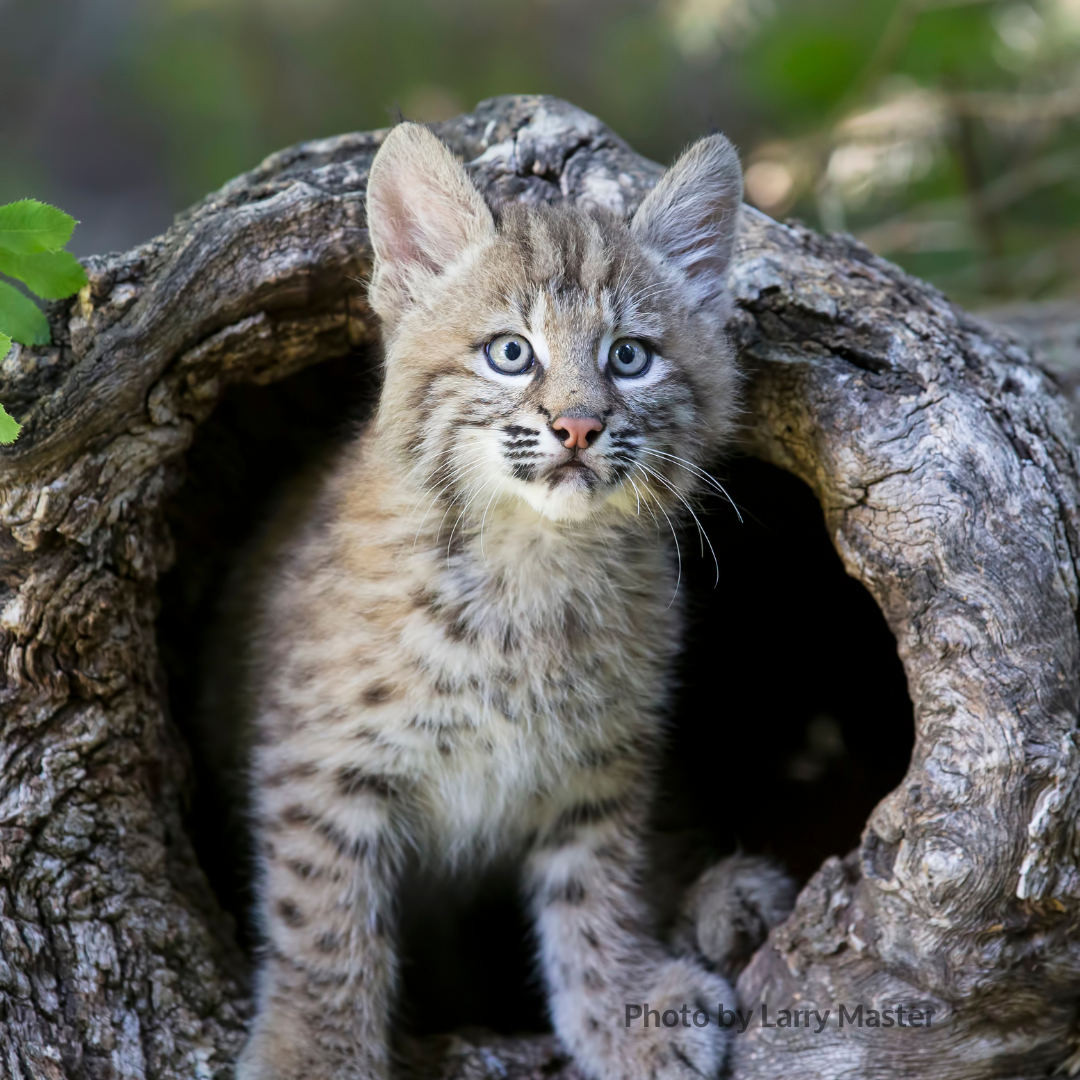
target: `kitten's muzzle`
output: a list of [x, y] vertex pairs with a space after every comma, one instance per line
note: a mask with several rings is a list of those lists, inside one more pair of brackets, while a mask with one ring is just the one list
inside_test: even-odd
[[560, 439], [565, 447], [572, 449], [587, 449], [604, 428], [604, 422], [597, 417], [589, 416], [581, 417], [561, 416], [552, 422], [551, 428]]

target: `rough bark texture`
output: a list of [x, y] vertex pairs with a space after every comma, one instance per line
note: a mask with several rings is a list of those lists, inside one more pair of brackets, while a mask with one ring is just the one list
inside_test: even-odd
[[[751, 452], [798, 474], [815, 490], [846, 568], [875, 596], [896, 636], [915, 708], [916, 746], [907, 779], [873, 813], [856, 852], [827, 862], [804, 889], [795, 912], [756, 955], [738, 984], [744, 1006], [833, 1010], [829, 1028], [763, 1028], [756, 1022], [733, 1042], [737, 1080], [935, 1077], [942, 1079], [1042, 1076], [1070, 1056], [1080, 994], [1080, 758], [1075, 739], [1080, 681], [1077, 623], [1078, 463], [1068, 402], [1020, 344], [842, 236], [829, 238], [746, 211], [733, 280], [739, 308], [733, 325], [752, 375], [745, 441]], [[179, 825], [186, 755], [167, 718], [154, 634], [155, 580], [173, 558], [162, 509], [194, 433], [229, 381], [267, 382], [375, 339], [361, 284], [369, 260], [362, 199], [368, 167], [383, 135], [377, 131], [304, 144], [276, 155], [184, 214], [167, 234], [132, 252], [89, 260], [90, 283], [76, 301], [52, 306], [53, 347], [15, 350], [0, 371], [0, 400], [26, 424], [18, 443], [0, 451], [0, 1072], [4, 1077], [201, 1078], [229, 1075], [248, 1010], [242, 960]], [[493, 201], [575, 199], [630, 211], [660, 172], [590, 116], [550, 98], [501, 98], [437, 128]], [[408, 1073], [449, 1077], [577, 1076], [553, 1040], [455, 1036], [413, 1047]], [[934, 1008], [932, 1030], [836, 1027], [838, 1004]]]

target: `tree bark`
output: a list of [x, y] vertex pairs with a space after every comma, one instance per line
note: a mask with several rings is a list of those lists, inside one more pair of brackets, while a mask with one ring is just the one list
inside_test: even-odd
[[[742, 1008], [832, 1010], [826, 1029], [750, 1027], [732, 1041], [736, 1080], [935, 1077], [946, 1080], [1041, 1076], [1073, 1054], [1080, 986], [1080, 763], [1075, 734], [1080, 694], [1080, 639], [1077, 632], [1080, 468], [1067, 400], [1016, 337], [970, 316], [845, 236], [824, 237], [746, 209], [732, 279], [738, 305], [733, 325], [749, 373], [748, 451], [795, 473], [814, 489], [845, 568], [871, 591], [895, 635], [915, 707], [916, 745], [906, 780], [874, 810], [857, 851], [827, 861], [740, 977]], [[249, 1010], [243, 960], [181, 828], [180, 799], [188, 757], [168, 718], [155, 638], [155, 581], [174, 557], [162, 507], [179, 480], [183, 454], [229, 382], [269, 382], [377, 339], [361, 283], [370, 265], [363, 201], [367, 172], [383, 131], [306, 143], [277, 154], [187, 211], [164, 236], [128, 253], [88, 260], [90, 282], [77, 299], [50, 307], [54, 346], [16, 349], [0, 370], [0, 399], [25, 425], [18, 443], [0, 450], [0, 761], [0, 1073], [6, 1078], [228, 1077]], [[499, 98], [437, 128], [492, 202], [569, 200], [630, 212], [661, 172], [589, 115], [551, 98]], [[578, 1076], [554, 1040], [459, 1035], [415, 1045], [402, 1069], [415, 1077]], [[837, 1027], [838, 1007], [934, 1009], [931, 1028]]]

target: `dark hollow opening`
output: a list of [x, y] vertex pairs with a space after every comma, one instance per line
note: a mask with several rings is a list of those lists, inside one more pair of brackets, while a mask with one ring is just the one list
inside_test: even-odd
[[[753, 459], [736, 457], [718, 469], [745, 522], [719, 497], [707, 501], [701, 519], [716, 551], [721, 578], [691, 527], [680, 536], [690, 621], [656, 816], [656, 856], [665, 880], [686, 883], [711, 859], [736, 850], [773, 855], [802, 882], [829, 856], [853, 849], [871, 808], [905, 775], [913, 742], [912, 709], [893, 638], [870, 595], [844, 572], [811, 491], [793, 476]], [[246, 950], [252, 948], [248, 846], [227, 786], [220, 783], [192, 726], [208, 638], [227, 571], [289, 476], [353, 431], [372, 404], [376, 379], [370, 359], [359, 354], [324, 363], [273, 385], [231, 387], [187, 454], [187, 479], [167, 511], [177, 546], [177, 563], [160, 583], [159, 637], [173, 717], [192, 747], [193, 777], [186, 810], [188, 828], [205, 871]], [[450, 902], [441, 901], [406, 926], [403, 1019], [409, 1029], [422, 1033], [479, 1025], [506, 1033], [545, 1029], [543, 1004], [531, 965], [532, 946], [512, 881], [496, 876]]]

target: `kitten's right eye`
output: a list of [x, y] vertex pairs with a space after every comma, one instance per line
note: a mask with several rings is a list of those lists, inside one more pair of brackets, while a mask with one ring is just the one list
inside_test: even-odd
[[532, 346], [525, 337], [515, 334], [503, 334], [491, 341], [486, 347], [486, 352], [489, 363], [494, 369], [502, 373], [513, 375], [525, 374], [533, 367], [535, 360]]

